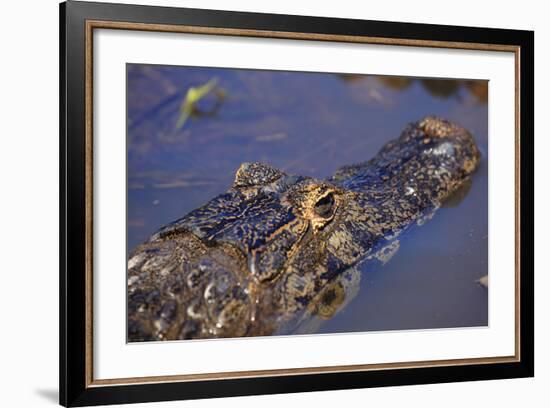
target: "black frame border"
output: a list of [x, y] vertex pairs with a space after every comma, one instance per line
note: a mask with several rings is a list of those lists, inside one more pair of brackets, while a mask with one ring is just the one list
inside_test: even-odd
[[[67, 406], [80, 406], [283, 393], [496, 379], [534, 377], [534, 32], [528, 31], [359, 20], [162, 7], [69, 1], [60, 4], [59, 24], [60, 70], [60, 210], [60, 334], [60, 404]], [[86, 386], [86, 350], [85, 213], [86, 202], [85, 135], [86, 130], [85, 61], [86, 54], [85, 33], [87, 19], [124, 22], [260, 30], [437, 41], [520, 46], [520, 125], [521, 143], [519, 151], [521, 212], [520, 217], [520, 288], [520, 361], [507, 363], [452, 365], [427, 367], [263, 377], [122, 385]]]

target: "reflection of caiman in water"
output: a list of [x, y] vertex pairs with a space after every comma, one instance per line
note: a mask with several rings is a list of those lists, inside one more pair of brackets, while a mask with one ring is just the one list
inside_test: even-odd
[[361, 164], [342, 167], [328, 181], [286, 174], [276, 169], [259, 163], [241, 165], [229, 190], [178, 220], [162, 228], [131, 254], [128, 264], [128, 341], [246, 336], [309, 332], [318, 320], [331, 318], [357, 292], [360, 274], [355, 267], [360, 261], [376, 258], [385, 262], [398, 247], [397, 235], [414, 223], [420, 224], [432, 215], [442, 202], [467, 182], [479, 163], [480, 154], [471, 135], [464, 129], [450, 122], [430, 117], [408, 126], [399, 138], [386, 144], [374, 158]]

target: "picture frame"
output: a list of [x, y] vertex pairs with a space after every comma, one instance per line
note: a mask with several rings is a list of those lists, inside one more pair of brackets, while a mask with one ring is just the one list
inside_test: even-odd
[[[69, 1], [60, 6], [60, 405], [79, 406], [313, 391], [526, 377], [534, 376], [534, 83], [534, 32], [528, 31], [282, 15]], [[94, 371], [98, 350], [95, 305], [102, 300], [94, 289], [94, 275], [97, 265], [94, 250], [98, 237], [94, 219], [100, 215], [94, 205], [94, 173], [104, 163], [94, 148], [97, 83], [94, 79], [95, 35], [99, 30], [113, 30], [123, 33], [161, 33], [208, 36], [214, 40], [248, 38], [270, 41], [299, 41], [308, 44], [328, 43], [335, 47], [351, 44], [406, 48], [413, 55], [421, 50], [481, 51], [491, 53], [508, 53], [513, 57], [514, 69], [512, 109], [513, 113], [514, 157], [508, 169], [516, 179], [502, 181], [513, 187], [514, 235], [506, 238], [513, 241], [513, 294], [508, 300], [513, 306], [513, 353], [505, 355], [385, 362], [256, 369], [157, 375], [130, 375], [112, 378], [96, 378]]]

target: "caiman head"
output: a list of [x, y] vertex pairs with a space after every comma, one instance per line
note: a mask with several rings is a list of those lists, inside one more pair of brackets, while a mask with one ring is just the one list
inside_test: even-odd
[[[344, 301], [351, 282], [356, 282], [355, 274], [343, 273], [365, 258], [374, 257], [405, 228], [428, 211], [432, 211], [472, 173], [479, 160], [479, 153], [469, 133], [454, 124], [434, 118], [427, 118], [408, 127], [399, 139], [386, 145], [374, 159], [361, 164], [342, 168], [328, 180], [292, 175], [265, 164], [245, 163], [240, 166], [230, 189], [179, 220], [161, 229], [145, 244], [137, 248], [129, 262], [129, 340], [243, 336], [283, 333], [307, 315], [316, 314], [328, 319]], [[155, 292], [158, 299], [148, 303], [142, 299]]]

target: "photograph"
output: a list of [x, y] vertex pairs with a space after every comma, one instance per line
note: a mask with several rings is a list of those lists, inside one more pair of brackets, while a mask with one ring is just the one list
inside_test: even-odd
[[127, 305], [127, 339], [128, 343], [264, 336], [324, 335], [380, 331], [425, 330], [489, 326], [488, 299], [488, 166], [488, 103], [489, 83], [487, 79], [414, 77], [331, 72], [310, 72], [126, 63]]

